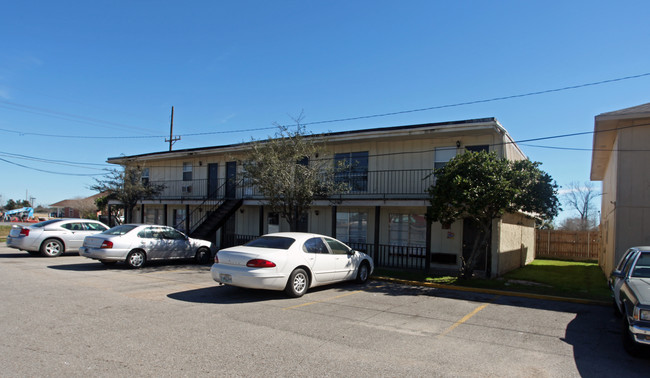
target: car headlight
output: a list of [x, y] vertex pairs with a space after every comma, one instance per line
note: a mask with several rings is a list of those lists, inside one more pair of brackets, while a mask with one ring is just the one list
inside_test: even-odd
[[646, 321], [650, 321], [650, 310], [641, 309], [640, 312], [640, 319]]
[[634, 316], [633, 316], [635, 320], [650, 321], [650, 310], [646, 309], [640, 309], [637, 307], [635, 307], [634, 312]]

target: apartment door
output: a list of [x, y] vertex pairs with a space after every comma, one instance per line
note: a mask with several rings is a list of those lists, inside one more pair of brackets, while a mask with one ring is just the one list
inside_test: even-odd
[[[482, 238], [483, 231], [472, 221], [468, 219], [464, 219], [463, 224], [463, 256], [466, 260], [470, 257], [475, 241], [477, 237]], [[491, 236], [478, 247], [482, 250], [482, 255], [478, 260], [476, 266], [476, 270], [489, 273], [489, 269], [487, 263], [490, 254]]]
[[236, 170], [237, 166], [235, 161], [225, 163], [226, 165], [226, 198], [236, 198]]
[[208, 198], [212, 198], [218, 196], [217, 189], [219, 188], [218, 171], [218, 163], [208, 163], [208, 183], [207, 194]]

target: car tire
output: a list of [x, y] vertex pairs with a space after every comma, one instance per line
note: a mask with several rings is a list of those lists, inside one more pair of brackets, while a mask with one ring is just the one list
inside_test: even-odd
[[306, 292], [309, 286], [309, 277], [306, 271], [301, 268], [297, 268], [292, 272], [286, 285], [285, 292], [289, 297], [296, 298], [303, 296]]
[[625, 314], [621, 323], [622, 324], [623, 346], [626, 351], [629, 354], [634, 357], [641, 357], [641, 350], [642, 346], [637, 343], [634, 339], [632, 335], [629, 330], [629, 323]]
[[195, 256], [195, 262], [198, 264], [202, 264], [200, 265], [207, 264], [211, 259], [211, 253], [210, 249], [204, 247], [200, 247], [202, 248], [199, 248]]
[[357, 283], [363, 284], [367, 282], [369, 278], [370, 272], [370, 268], [368, 263], [364, 261], [360, 265], [358, 269], [356, 280]]
[[47, 257], [56, 257], [62, 254], [64, 250], [64, 246], [62, 242], [56, 239], [47, 239], [41, 244], [40, 251], [40, 255]]
[[100, 262], [104, 265], [109, 266], [114, 265], [118, 262], [117, 261], [107, 260], [100, 260]]
[[125, 262], [127, 266], [134, 269], [138, 269], [140, 268], [145, 264], [146, 260], [146, 255], [144, 251], [140, 250], [133, 250], [128, 254], [126, 259]]

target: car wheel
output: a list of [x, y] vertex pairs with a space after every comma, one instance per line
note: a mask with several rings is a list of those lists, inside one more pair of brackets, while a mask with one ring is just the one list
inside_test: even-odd
[[366, 283], [369, 277], [370, 270], [369, 265], [366, 261], [362, 262], [358, 269], [357, 278], [356, 276], [356, 281], [361, 284]]
[[41, 255], [48, 257], [56, 257], [62, 254], [64, 249], [63, 243], [58, 240], [54, 239], [47, 239], [41, 244], [40, 251]]
[[290, 276], [285, 289], [286, 294], [290, 297], [296, 298], [301, 296], [305, 294], [309, 286], [309, 277], [305, 270], [301, 268], [298, 268], [293, 271]]
[[105, 260], [100, 260], [100, 262], [104, 265], [108, 266], [113, 265], [117, 263], [117, 261]]
[[133, 250], [128, 254], [126, 259], [125, 262], [130, 268], [138, 269], [142, 267], [145, 263], [146, 261], [146, 256], [144, 252], [145, 251], [137, 250]]
[[210, 262], [211, 256], [211, 252], [208, 248], [202, 247], [197, 252], [195, 258], [196, 263], [199, 264], [206, 264]]
[[627, 320], [627, 316], [625, 314], [623, 317], [622, 323], [623, 344], [624, 348], [631, 356], [638, 357], [641, 355], [641, 348], [642, 346], [637, 343], [632, 335], [629, 330], [629, 324]]

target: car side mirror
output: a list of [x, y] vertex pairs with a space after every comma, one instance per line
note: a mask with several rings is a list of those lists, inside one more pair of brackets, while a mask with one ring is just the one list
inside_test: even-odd
[[617, 271], [613, 271], [611, 274], [612, 277], [623, 278], [624, 276], [623, 272], [616, 270]]

